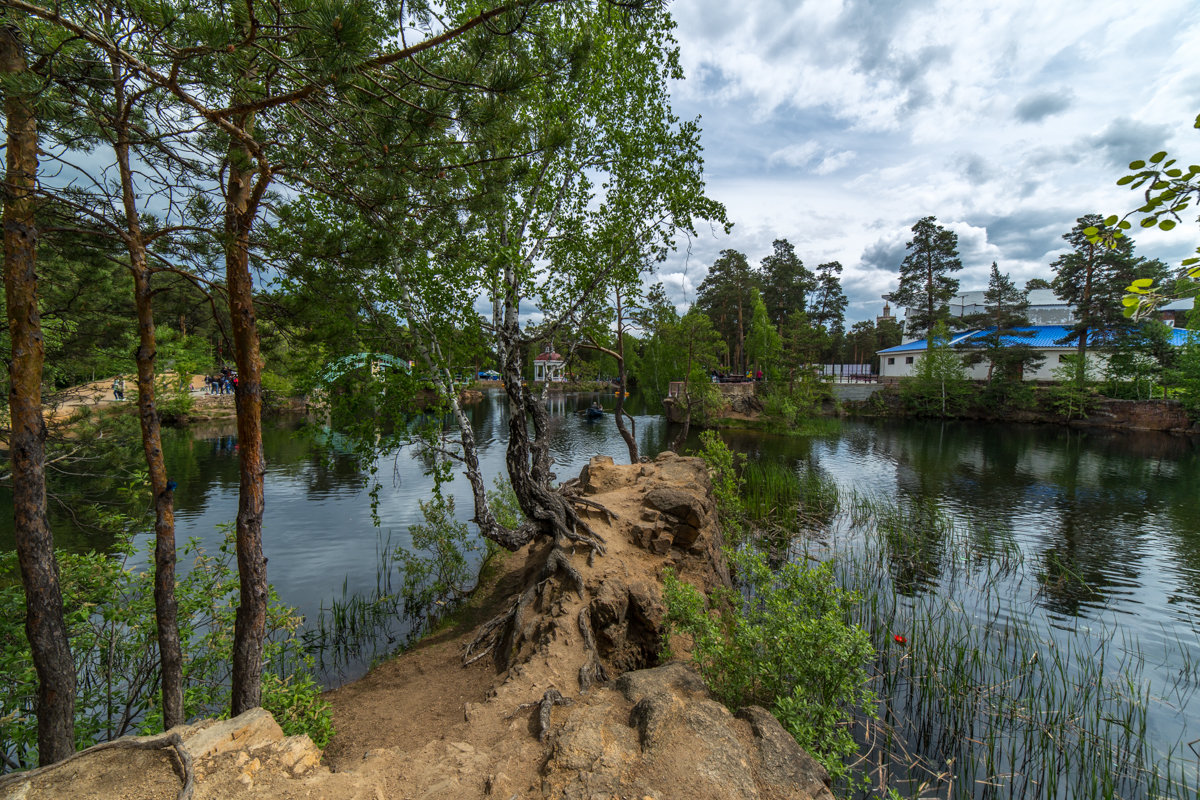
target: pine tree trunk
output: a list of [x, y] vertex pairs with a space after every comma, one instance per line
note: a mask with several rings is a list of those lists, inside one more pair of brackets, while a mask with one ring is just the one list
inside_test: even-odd
[[182, 655], [178, 626], [175, 588], [176, 546], [173, 501], [173, 491], [169, 489], [161, 442], [161, 423], [156, 403], [155, 378], [156, 336], [147, 254], [139, 218], [130, 163], [130, 144], [126, 100], [120, 65], [113, 59], [116, 106], [116, 140], [114, 149], [117, 157], [128, 236], [127, 242], [134, 285], [134, 297], [138, 323], [139, 346], [135, 351], [138, 380], [138, 409], [143, 447], [151, 485], [155, 515], [155, 612], [160, 655], [162, 708], [165, 730], [186, 722], [183, 700]]
[[[74, 715], [76, 675], [63, 616], [63, 605], [52, 535], [46, 513], [45, 468], [45, 425], [41, 402], [44, 347], [37, 300], [36, 271], [37, 233], [34, 216], [38, 142], [36, 118], [27, 96], [12, 89], [4, 97], [7, 126], [7, 158], [3, 210], [6, 304], [11, 343], [10, 392], [11, 433], [9, 442], [13, 488], [14, 536], [26, 602], [25, 628], [38, 680], [37, 708], [39, 765], [57, 763], [74, 752]], [[26, 72], [23, 47], [14, 26], [0, 26], [0, 73], [12, 76]]]
[[155, 513], [155, 578], [154, 587], [155, 609], [160, 658], [164, 730], [186, 722], [183, 698], [182, 655], [178, 626], [175, 588], [176, 546], [173, 501], [173, 490], [169, 489], [161, 441], [161, 424], [155, 397], [155, 374], [156, 340], [149, 280], [144, 251], [139, 242], [140, 260], [134, 259], [135, 297], [139, 326], [139, 345], [135, 352], [138, 374], [138, 407], [144, 452], [152, 490]]
[[236, 716], [261, 704], [261, 686], [268, 591], [265, 559], [262, 548], [262, 523], [264, 511], [263, 483], [265, 468], [262, 439], [261, 408], [261, 369], [260, 348], [253, 302], [253, 287], [249, 269], [249, 238], [262, 186], [254, 187], [255, 172], [248, 168], [252, 156], [244, 148], [233, 146], [228, 170], [225, 223], [226, 245], [226, 278], [238, 380], [235, 392], [239, 453], [240, 481], [238, 511], [236, 521], [236, 553], [240, 583], [239, 603], [236, 614], [232, 670], [232, 714]]

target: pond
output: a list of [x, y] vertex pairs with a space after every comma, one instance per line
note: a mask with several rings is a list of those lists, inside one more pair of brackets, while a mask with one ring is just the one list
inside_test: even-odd
[[[863, 620], [880, 648], [881, 691], [892, 694], [885, 716], [896, 723], [894, 747], [931, 761], [957, 757], [947, 738], [979, 737], [979, 731], [949, 729], [953, 737], [904, 730], [952, 690], [912, 671], [916, 653], [888, 645], [894, 633], [912, 640], [960, 633], [967, 656], [1000, 648], [1010, 657], [1053, 662], [1055, 652], [1066, 675], [1093, 666], [1080, 648], [1090, 641], [1117, 655], [1097, 668], [1106, 680], [1128, 678], [1125, 661], [1137, 661], [1134, 690], [1147, 709], [1139, 737], [1154, 754], [1174, 749], [1171, 764], [1196, 779], [1200, 724], [1200, 526], [1200, 441], [1160, 434], [1088, 432], [1050, 427], [950, 423], [845, 421], [838, 432], [806, 438], [730, 432], [722, 438], [749, 458], [814, 469], [840, 488], [840, 513], [796, 547], [796, 556], [836, 560], [843, 582], [889, 596], [888, 607]], [[283, 600], [313, 621], [337, 599], [376, 588], [381, 551], [408, 542], [408, 527], [421, 519], [418, 502], [431, 488], [422, 460], [405, 448], [375, 462], [380, 489], [373, 500], [366, 477], [334, 437], [301, 420], [276, 421], [264, 435], [267, 461], [264, 542], [269, 578]], [[238, 505], [237, 442], [233, 423], [215, 423], [169, 433], [163, 445], [176, 490], [178, 536], [215, 550]], [[611, 411], [612, 395], [581, 394], [551, 397], [552, 454], [559, 479], [573, 477], [594, 454], [628, 457], [610, 415], [593, 422], [578, 414], [596, 399]], [[507, 400], [491, 391], [468, 410], [488, 478], [502, 474]], [[641, 452], [651, 457], [666, 446], [674, 428], [631, 397]], [[403, 637], [404, 629], [389, 626], [380, 645], [324, 670], [327, 685], [351, 679]], [[947, 789], [943, 784], [930, 787], [931, 796], [1072, 796], [1070, 784], [1021, 783], [1019, 791]], [[993, 774], [1021, 769], [1013, 748], [1001, 741], [991, 762], [967, 769], [962, 779], [984, 785]], [[863, 530], [885, 531], [881, 508], [941, 521], [927, 531], [910, 521], [873, 538]], [[461, 475], [451, 484], [460, 520], [471, 517], [469, 490]], [[966, 716], [1035, 714], [1047, 711], [975, 707]], [[914, 778], [907, 791], [916, 793], [920, 771], [895, 768], [892, 779]], [[954, 619], [965, 620], [983, 633], [963, 634]], [[1029, 678], [1031, 691], [1055, 691]], [[11, 530], [0, 530], [0, 541], [11, 541]]]

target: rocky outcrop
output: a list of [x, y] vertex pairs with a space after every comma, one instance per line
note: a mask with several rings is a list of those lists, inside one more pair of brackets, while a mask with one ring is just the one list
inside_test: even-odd
[[[710, 696], [695, 670], [685, 662], [658, 663], [666, 614], [660, 579], [666, 567], [701, 589], [730, 584], [707, 471], [700, 460], [665, 453], [649, 464], [618, 465], [610, 458], [596, 457], [564, 490], [606, 545], [603, 555], [571, 550], [570, 544], [542, 542], [508, 558], [502, 571], [476, 593], [476, 620], [450, 635], [439, 635], [331, 695], [338, 733], [321, 762], [306, 737], [284, 737], [265, 711], [182, 730], [180, 754], [189, 754], [197, 798], [327, 798], [331, 800], [513, 798], [704, 800], [708, 798], [830, 799], [827, 775], [764, 709], [751, 707], [734, 714]], [[79, 768], [113, 774], [108, 792], [81, 793], [65, 778], [48, 794], [37, 775], [12, 797], [80, 797], [173, 798], [179, 790], [183, 758], [169, 748], [152, 752], [160, 761], [132, 776], [110, 764]], [[153, 786], [140, 787], [134, 778], [156, 774]]]
[[825, 770], [801, 749], [770, 713], [756, 706], [740, 710], [736, 717], [713, 699], [692, 667], [676, 661], [660, 667], [629, 672], [585, 704], [570, 709], [556, 735], [541, 781], [542, 796], [572, 800], [618, 797], [680, 797], [736, 800], [810, 798], [832, 800]]
[[73, 800], [175, 800], [187, 797], [202, 800], [241, 796], [284, 798], [321, 797], [374, 800], [377, 787], [372, 781], [349, 775], [335, 775], [320, 764], [322, 753], [306, 735], [286, 736], [269, 712], [258, 707], [232, 719], [179, 727], [159, 736], [127, 738], [99, 745], [49, 768], [5, 777], [0, 783], [0, 798], [7, 800], [56, 800], [69, 797]]

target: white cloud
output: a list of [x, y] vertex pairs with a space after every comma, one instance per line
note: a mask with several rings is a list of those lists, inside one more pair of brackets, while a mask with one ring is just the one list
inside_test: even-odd
[[851, 163], [857, 154], [851, 150], [840, 151], [824, 157], [814, 170], [819, 175], [827, 175], [837, 171]]
[[[687, 272], [692, 291], [722, 247], [741, 249], [757, 264], [776, 237], [788, 238], [810, 265], [837, 258], [846, 267], [842, 281], [860, 318], [873, 317], [898, 265], [913, 222], [930, 213], [960, 234], [963, 288], [983, 286], [992, 259], [1022, 280], [1045, 274], [1064, 233], [1082, 213], [1117, 213], [1135, 206], [1135, 196], [1113, 185], [1125, 161], [1167, 146], [1186, 163], [1200, 163], [1200, 137], [1191, 127], [1200, 103], [1200, 3], [1178, 0], [1134, 8], [1123, 2], [997, 0], [963, 3], [944, 0], [758, 1], [734, 7], [724, 0], [677, 0], [672, 4], [684, 67], [690, 76], [703, 76], [673, 87], [676, 109], [683, 117], [702, 115], [710, 194], [727, 205], [735, 231], [694, 245]], [[1142, 255], [1186, 253], [1191, 236], [1138, 233], [1136, 240]]]
[[783, 164], [794, 167], [803, 167], [809, 165], [820, 150], [820, 146], [814, 141], [808, 141], [801, 144], [792, 144], [779, 149], [771, 153], [768, 159], [769, 164]]

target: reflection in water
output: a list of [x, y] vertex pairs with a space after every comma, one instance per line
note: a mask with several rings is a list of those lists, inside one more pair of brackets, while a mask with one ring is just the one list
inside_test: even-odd
[[[1015, 541], [1036, 569], [1039, 603], [1055, 616], [1091, 618], [1104, 609], [1171, 640], [1197, 646], [1195, 617], [1200, 598], [1200, 439], [1159, 434], [1088, 432], [1044, 426], [908, 422], [846, 423], [840, 433], [807, 437], [786, 437], [728, 431], [724, 440], [752, 460], [777, 460], [821, 469], [846, 489], [901, 500], [910, 509], [939, 509], [965, 523], [972, 536]], [[430, 483], [410, 448], [381, 457], [373, 464], [381, 487], [374, 509], [366, 479], [343, 441], [296, 421], [268, 428], [264, 434], [267, 462], [264, 540], [270, 579], [284, 600], [310, 617], [341, 590], [368, 591], [375, 586], [380, 537], [404, 545]], [[239, 477], [234, 424], [230, 421], [168, 433], [164, 442], [169, 474], [175, 481], [179, 541], [195, 536], [210, 550], [220, 544], [216, 526], [235, 518]], [[624, 462], [628, 452], [612, 421], [612, 394], [552, 395], [551, 453], [559, 479], [572, 478], [593, 454], [606, 454]], [[467, 407], [486, 475], [501, 476], [508, 433], [505, 396], [489, 391], [481, 402]], [[919, 540], [906, 542], [904, 554], [892, 567], [897, 584], [903, 592], [926, 592], [947, 568], [943, 549]], [[642, 455], [653, 457], [670, 441], [671, 430], [661, 416], [647, 414], [636, 396], [629, 398]], [[471, 496], [464, 478], [457, 476], [451, 488], [461, 520], [471, 517]], [[609, 413], [595, 423], [576, 415], [597, 399]], [[10, 512], [0, 522], [0, 544], [12, 541]], [[59, 541], [69, 540], [69, 520], [55, 519]]]

